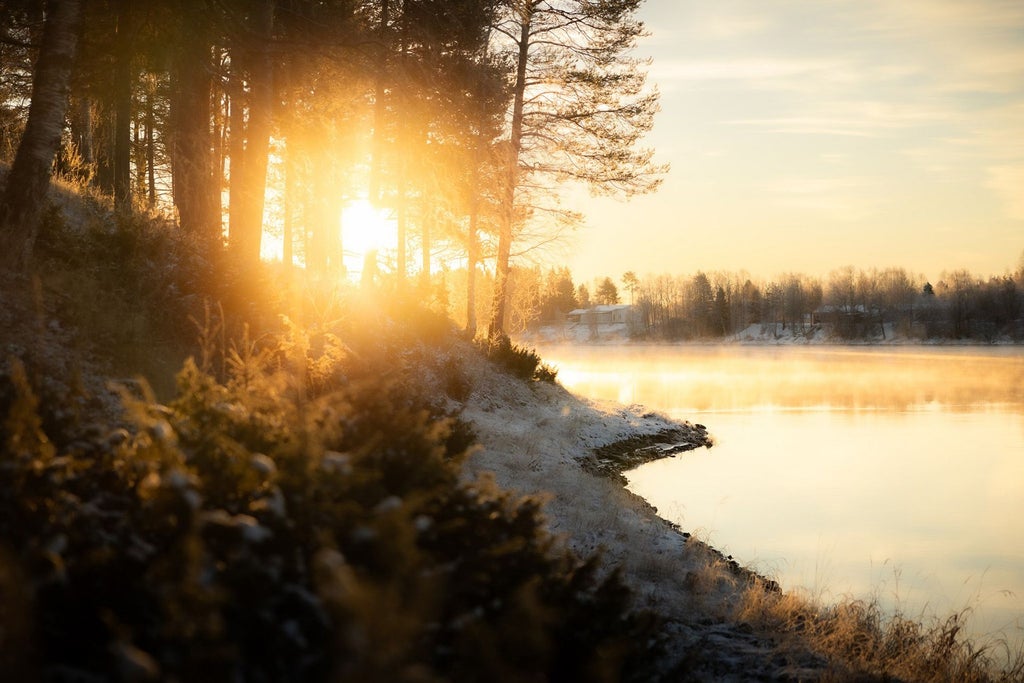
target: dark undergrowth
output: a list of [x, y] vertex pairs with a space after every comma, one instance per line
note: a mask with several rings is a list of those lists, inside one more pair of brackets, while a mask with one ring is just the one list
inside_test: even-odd
[[377, 335], [374, 355], [331, 332], [246, 336], [216, 347], [217, 327], [204, 326], [202, 353], [184, 363], [173, 400], [160, 404], [142, 381], [121, 389], [127, 412], [122, 426], [52, 416], [66, 406], [41, 402], [20, 360], [9, 363], [0, 397], [3, 453], [0, 463], [0, 653], [3, 680], [107, 680], [132, 672], [133, 679], [287, 681], [642, 680], [654, 653], [654, 619], [628, 611], [628, 592], [617, 576], [598, 579], [597, 558], [579, 559], [558, 548], [544, 529], [538, 501], [505, 493], [486, 481], [460, 483], [459, 466], [473, 442], [471, 432], [426, 383], [440, 355], [406, 346], [402, 333]]
[[182, 236], [160, 218], [117, 217], [99, 200], [84, 200], [69, 210], [66, 197], [49, 214], [38, 245], [34, 278], [2, 278], [3, 322], [0, 375], [0, 680], [393, 681], [644, 681], [658, 659], [655, 617], [629, 610], [629, 592], [616, 574], [598, 570], [599, 557], [574, 557], [546, 532], [538, 500], [501, 491], [488, 480], [461, 481], [461, 463], [474, 446], [473, 430], [457, 414], [473, 387], [461, 361], [467, 350], [444, 315], [418, 305], [417, 293], [384, 280], [373, 292], [291, 278], [271, 268], [242, 278], [223, 269], [218, 252]]

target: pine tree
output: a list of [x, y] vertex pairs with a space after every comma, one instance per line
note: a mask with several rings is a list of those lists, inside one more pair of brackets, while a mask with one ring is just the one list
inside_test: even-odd
[[659, 95], [645, 87], [645, 62], [628, 54], [645, 30], [635, 16], [642, 0], [576, 0], [554, 4], [540, 0], [513, 0], [495, 30], [515, 67], [510, 125], [505, 146], [505, 174], [502, 189], [496, 270], [497, 279], [490, 326], [491, 337], [503, 335], [508, 293], [508, 278], [513, 241], [521, 237], [526, 221], [544, 221], [553, 232], [578, 223], [579, 216], [560, 207], [555, 186], [570, 180], [587, 185], [593, 193], [629, 196], [654, 190], [664, 169], [652, 163], [652, 151], [635, 147], [642, 135], [651, 129]]
[[46, 20], [33, 78], [32, 98], [27, 123], [0, 204], [0, 252], [11, 270], [24, 270], [29, 266], [49, 186], [52, 163], [60, 144], [68, 102], [68, 90], [77, 47], [81, 8], [79, 0], [50, 0], [46, 6]]

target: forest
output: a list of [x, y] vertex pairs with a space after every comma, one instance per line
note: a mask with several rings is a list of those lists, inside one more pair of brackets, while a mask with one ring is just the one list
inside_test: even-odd
[[964, 269], [943, 273], [935, 284], [902, 268], [857, 269], [850, 265], [833, 271], [825, 279], [790, 273], [764, 282], [743, 273], [696, 273], [692, 275], [652, 275], [641, 278], [627, 271], [617, 285], [611, 277], [597, 278], [590, 287], [585, 283], [575, 284], [569, 268], [517, 269], [513, 272], [512, 329], [519, 334], [536, 335], [542, 327], [556, 340], [565, 327], [568, 312], [597, 305], [632, 304], [633, 312], [629, 327], [630, 338], [672, 341], [727, 339], [756, 328], [755, 337], [768, 338], [782, 336], [811, 337], [824, 327], [828, 338], [840, 341], [885, 340], [893, 335], [905, 340], [969, 340], [985, 342], [1024, 340], [1024, 254], [1015, 273], [981, 278]]
[[[269, 681], [650, 680], [661, 647], [654, 613], [632, 609], [629, 588], [592, 553], [577, 555], [548, 531], [540, 499], [504, 490], [463, 470], [478, 438], [462, 412], [483, 372], [530, 385], [555, 374], [505, 336], [506, 285], [513, 258], [576, 224], [580, 216], [560, 205], [561, 184], [580, 181], [598, 192], [626, 194], [654, 189], [661, 171], [635, 143], [651, 123], [658, 95], [645, 87], [643, 63], [627, 54], [644, 28], [634, 15], [640, 1], [376, 0], [13, 0], [0, 3], [0, 601], [0, 680]], [[453, 253], [464, 262], [467, 320], [459, 331], [428, 296], [434, 259]], [[381, 229], [344, 220], [382, 214], [399, 235], [395, 251], [351, 278], [344, 262], [359, 231]], [[493, 275], [492, 299], [479, 303], [473, 276], [486, 260]], [[477, 302], [487, 338], [475, 343]], [[280, 249], [276, 259], [262, 260], [271, 241]]]
[[[485, 266], [496, 278], [484, 323], [494, 335], [505, 331], [508, 274], [515, 257], [552, 242], [581, 222], [581, 214], [561, 202], [565, 185], [583, 184], [596, 193], [625, 196], [654, 190], [664, 171], [638, 143], [652, 125], [659, 94], [646, 84], [646, 63], [630, 53], [645, 27], [633, 16], [640, 0], [566, 2], [341, 0], [330, 2], [263, 0], [55, 2], [25, 0], [4, 3], [0, 16], [0, 156], [13, 162], [12, 179], [0, 204], [8, 260], [22, 268], [29, 258], [48, 172], [108, 195], [120, 210], [138, 206], [167, 215], [208, 254], [226, 249], [230, 256], [217, 276], [251, 273], [268, 252], [315, 279], [343, 278], [351, 246], [382, 226], [343, 220], [371, 207], [397, 236], [380, 269], [403, 282], [414, 276], [426, 281], [442, 258], [465, 269], [466, 301], [476, 302], [476, 273]], [[376, 255], [354, 254], [366, 262], [364, 278], [377, 272]], [[477, 306], [466, 304], [467, 331], [477, 330]]]

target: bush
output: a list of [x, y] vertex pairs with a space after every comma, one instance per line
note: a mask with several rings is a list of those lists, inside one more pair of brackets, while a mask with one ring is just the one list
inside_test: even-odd
[[503, 335], [497, 339], [483, 342], [482, 349], [489, 360], [514, 376], [527, 381], [543, 381], [554, 383], [558, 371], [543, 363], [537, 352], [513, 344], [507, 336]]
[[[1, 675], [35, 678], [113, 678], [130, 671], [140, 679], [291, 681], [511, 680], [608, 681], [644, 675], [654, 625], [648, 617], [627, 613], [627, 592], [616, 575], [599, 579], [597, 559], [581, 560], [557, 548], [543, 526], [539, 502], [498, 490], [490, 481], [460, 482], [460, 463], [471, 441], [457, 420], [444, 414], [407, 372], [417, 359], [388, 376], [323, 344], [317, 353], [295, 333], [292, 337], [255, 343], [245, 337], [225, 353], [225, 372], [221, 379], [190, 360], [179, 373], [177, 397], [167, 405], [125, 393], [129, 429], [92, 427], [91, 436], [56, 445], [45, 434], [46, 414], [61, 406], [39, 403], [23, 371], [13, 368], [10, 392], [3, 393], [0, 471], [0, 590], [29, 597], [0, 614], [0, 638], [31, 641], [0, 659]], [[16, 626], [34, 623], [31, 635]]]

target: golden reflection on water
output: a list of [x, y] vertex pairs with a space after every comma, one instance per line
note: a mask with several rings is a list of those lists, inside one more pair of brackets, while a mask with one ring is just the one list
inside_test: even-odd
[[559, 369], [559, 379], [571, 390], [590, 397], [640, 403], [678, 418], [703, 422], [716, 440], [716, 448], [646, 465], [628, 474], [631, 489], [659, 508], [661, 514], [790, 587], [825, 596], [875, 596], [909, 614], [947, 614], [970, 607], [974, 635], [998, 633], [1024, 646], [1024, 348], [776, 348], [684, 347], [595, 347], [543, 350], [541, 355]]
[[543, 358], [558, 368], [560, 381], [586, 396], [629, 402], [649, 403], [645, 397], [655, 396], [663, 410], [713, 411], [773, 407], [784, 409], [825, 407], [864, 410], [880, 409], [889, 410], [928, 409], [970, 410], [979, 400], [987, 404], [1024, 404], [1024, 352], [1018, 347], [977, 350], [970, 348], [945, 348], [932, 351], [918, 349], [759, 347], [640, 347], [585, 347], [571, 350], [563, 347], [542, 350]]

